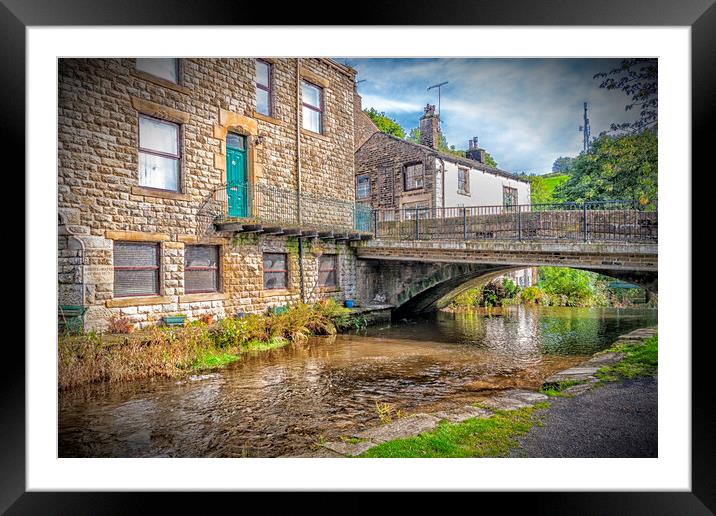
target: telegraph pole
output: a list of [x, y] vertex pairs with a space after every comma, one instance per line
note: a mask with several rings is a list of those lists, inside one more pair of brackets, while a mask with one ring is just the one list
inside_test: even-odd
[[431, 86], [427, 88], [427, 92], [434, 88], [438, 88], [438, 118], [440, 115], [440, 108], [441, 94], [441, 90], [440, 88], [445, 85], [449, 83], [447, 81]]
[[587, 102], [584, 103], [583, 126], [579, 126], [579, 131], [583, 131], [583, 150], [585, 153], [589, 150], [590, 134], [590, 124], [587, 112], [588, 110], [587, 106]]

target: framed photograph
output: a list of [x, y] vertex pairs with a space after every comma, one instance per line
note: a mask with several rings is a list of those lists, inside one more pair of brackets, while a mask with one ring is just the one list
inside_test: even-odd
[[461, 3], [448, 9], [391, 4], [377, 13], [362, 5], [349, 25], [296, 26], [288, 12], [277, 13], [272, 26], [244, 25], [246, 19], [261, 19], [261, 6], [244, 6], [240, 15], [220, 5], [171, 9], [161, 4], [62, 1], [61, 5], [1, 0], [4, 136], [8, 152], [24, 148], [26, 213], [26, 347], [4, 377], [2, 510], [14, 514], [41, 512], [97, 512], [98, 503], [141, 511], [147, 498], [119, 491], [414, 491], [523, 492], [525, 502], [553, 513], [713, 514], [716, 503], [706, 347], [692, 344], [692, 235], [691, 164], [704, 159], [712, 135], [716, 10], [711, 2], [616, 2], [546, 6], [521, 1]]

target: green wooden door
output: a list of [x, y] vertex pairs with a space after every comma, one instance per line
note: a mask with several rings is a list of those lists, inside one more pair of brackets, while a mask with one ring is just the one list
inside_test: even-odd
[[229, 216], [236, 217], [248, 217], [248, 198], [245, 138], [238, 135], [231, 135], [227, 136], [227, 161], [226, 165], [227, 175], [227, 186], [228, 206]]

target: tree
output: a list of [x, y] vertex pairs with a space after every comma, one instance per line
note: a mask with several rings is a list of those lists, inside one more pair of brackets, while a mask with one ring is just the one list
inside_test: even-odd
[[528, 180], [530, 181], [531, 203], [534, 204], [547, 204], [553, 202], [552, 192], [551, 192], [543, 178], [539, 176], [530, 176]]
[[630, 103], [626, 105], [625, 110], [629, 111], [635, 107], [640, 110], [640, 116], [637, 121], [630, 123], [611, 124], [612, 131], [620, 131], [637, 132], [656, 127], [658, 120], [658, 59], [635, 58], [622, 60], [620, 66], [607, 72], [597, 73], [593, 77], [603, 79], [599, 87], [610, 90], [619, 89], [632, 98]]
[[575, 158], [569, 157], [558, 157], [554, 162], [552, 166], [552, 172], [556, 172], [567, 173], [571, 170], [572, 163]]
[[406, 137], [405, 130], [394, 120], [386, 116], [384, 112], [378, 112], [373, 108], [364, 110], [364, 113], [371, 118], [371, 119], [380, 131], [403, 139]]
[[574, 159], [570, 178], [555, 189], [554, 195], [558, 200], [579, 202], [593, 200], [638, 200], [643, 203], [657, 201], [658, 191], [658, 139], [654, 130], [645, 130], [641, 132], [617, 135], [603, 134], [594, 141], [589, 151]]
[[564, 303], [557, 303], [569, 306], [581, 306], [590, 305], [593, 298], [597, 292], [596, 283], [597, 274], [595, 273], [564, 267], [540, 267], [538, 284], [540, 288], [548, 294], [553, 297], [559, 296], [564, 298]]

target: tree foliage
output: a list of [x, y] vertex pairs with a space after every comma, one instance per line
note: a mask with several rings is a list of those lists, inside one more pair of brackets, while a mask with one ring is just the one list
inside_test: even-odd
[[573, 162], [570, 178], [555, 189], [554, 194], [558, 200], [579, 202], [593, 200], [638, 200], [643, 203], [656, 203], [658, 194], [658, 142], [656, 132], [651, 129], [640, 132], [614, 136], [605, 134], [596, 139], [588, 152], [580, 154]]
[[402, 126], [396, 121], [386, 116], [384, 112], [379, 112], [373, 108], [364, 110], [364, 113], [371, 118], [371, 119], [380, 131], [403, 139], [407, 136]]
[[572, 163], [574, 159], [573, 157], [558, 157], [554, 162], [552, 166], [552, 172], [556, 172], [567, 173], [571, 170]]
[[607, 72], [596, 73], [593, 77], [603, 79], [599, 87], [611, 90], [621, 90], [631, 98], [631, 102], [625, 106], [625, 110], [639, 109], [640, 115], [636, 122], [629, 123], [611, 124], [611, 128], [614, 132], [619, 130], [633, 132], [639, 132], [649, 128], [656, 128], [658, 120], [658, 59], [634, 58], [621, 60], [620, 66]]
[[553, 202], [552, 192], [548, 187], [546, 181], [540, 176], [532, 176], [530, 178], [531, 204], [545, 204]]
[[565, 306], [589, 306], [595, 303], [597, 297], [603, 297], [602, 289], [598, 282], [598, 274], [565, 267], [540, 267], [538, 284], [541, 289], [551, 297], [562, 299], [558, 304]]

